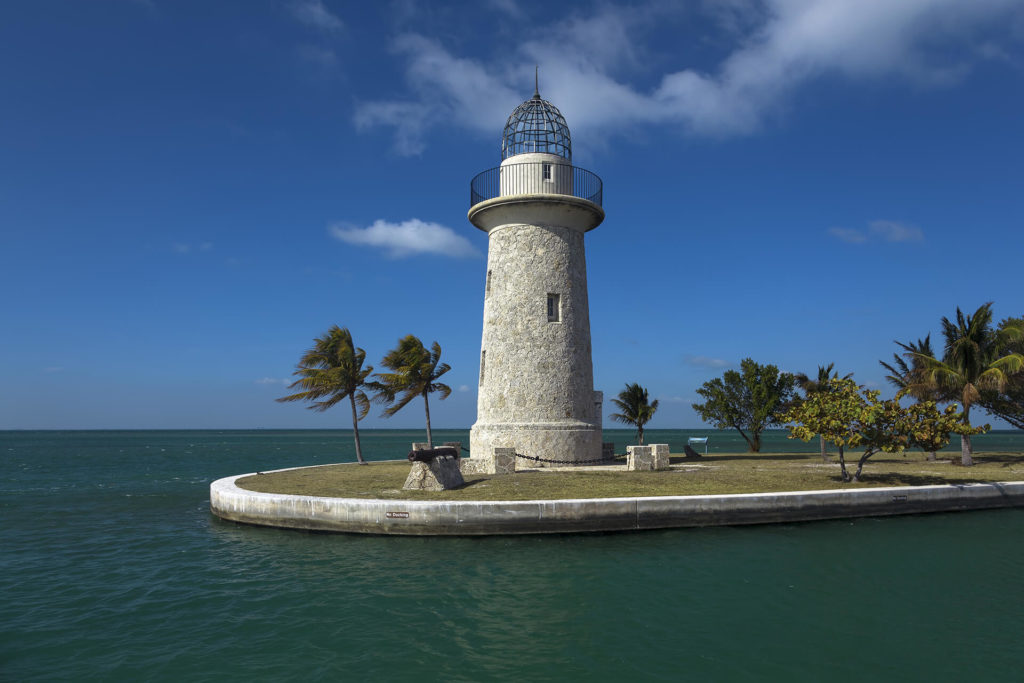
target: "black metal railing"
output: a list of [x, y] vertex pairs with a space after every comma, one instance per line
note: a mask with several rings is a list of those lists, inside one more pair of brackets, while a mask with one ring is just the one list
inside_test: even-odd
[[526, 163], [510, 164], [489, 169], [478, 174], [471, 182], [471, 206], [484, 201], [502, 196], [509, 196], [519, 194], [546, 194], [567, 195], [587, 200], [602, 206], [603, 185], [599, 176], [585, 169], [566, 164], [542, 162], [528, 162]]

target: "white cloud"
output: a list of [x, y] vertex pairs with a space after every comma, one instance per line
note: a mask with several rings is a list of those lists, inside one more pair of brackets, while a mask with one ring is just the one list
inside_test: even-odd
[[516, 4], [515, 0], [486, 0], [486, 4], [490, 6], [494, 10], [513, 18], [519, 18], [523, 16], [523, 10]]
[[253, 383], [264, 385], [276, 385], [278, 384], [287, 385], [291, 383], [291, 381], [287, 379], [267, 377], [257, 379]]
[[453, 120], [461, 126], [491, 133], [522, 100], [520, 93], [503, 83], [501, 78], [488, 72], [487, 68], [475, 60], [454, 57], [435, 41], [416, 34], [405, 34], [395, 39], [393, 50], [408, 59], [407, 76], [416, 98], [412, 100], [364, 102], [357, 106], [354, 119], [357, 129], [364, 130], [378, 124], [395, 128], [395, 150], [402, 155], [415, 155], [423, 152], [424, 131], [440, 122]]
[[362, 130], [379, 124], [395, 128], [395, 138], [394, 145], [395, 151], [404, 156], [412, 156], [420, 154], [425, 148], [423, 133], [426, 127], [432, 125], [434, 117], [429, 105], [415, 102], [373, 102], [360, 105], [357, 109], [354, 119], [357, 129]]
[[876, 220], [869, 222], [867, 230], [852, 229], [839, 227], [830, 227], [827, 232], [840, 241], [852, 244], [862, 244], [876, 238], [888, 242], [916, 242], [923, 241], [924, 237], [923, 231], [916, 226], [888, 220]]
[[414, 218], [398, 223], [394, 223], [379, 219], [367, 228], [361, 228], [343, 223], [330, 226], [330, 233], [339, 240], [353, 245], [376, 247], [384, 249], [389, 257], [397, 258], [424, 253], [437, 254], [459, 258], [470, 258], [480, 256], [479, 251], [466, 239], [450, 228], [436, 223], [422, 221]]
[[839, 227], [829, 227], [828, 233], [841, 241], [853, 244], [858, 244], [866, 242], [868, 237], [865, 232], [855, 229], [851, 229]]
[[297, 20], [307, 25], [326, 32], [335, 32], [341, 30], [345, 24], [323, 4], [322, 0], [296, 0], [288, 6], [292, 14]]
[[878, 220], [870, 222], [869, 226], [872, 232], [888, 242], [907, 242], [922, 241], [924, 237], [921, 229], [914, 226], [886, 220]]
[[212, 250], [214, 246], [212, 242], [202, 242], [195, 246], [189, 243], [176, 242], [171, 245], [172, 251], [179, 254], [188, 254], [195, 250], [204, 252]]
[[719, 369], [728, 367], [732, 364], [727, 360], [699, 355], [685, 355], [684, 362], [689, 365], [696, 367], [712, 369]]
[[458, 391], [462, 393], [464, 393], [470, 391], [470, 387], [467, 385], [463, 384], [458, 387]]
[[[733, 34], [734, 49], [707, 71], [688, 67], [653, 75], [656, 85], [641, 89], [615, 75], [627, 70], [641, 73], [651, 61], [637, 54], [653, 16], [667, 7], [655, 0], [646, 4], [618, 7], [606, 5], [587, 16], [559, 16], [551, 25], [534, 28], [535, 39], [524, 42], [515, 54], [500, 53], [487, 63], [455, 56], [439, 43], [414, 33], [398, 37], [393, 48], [407, 60], [406, 75], [412, 91], [406, 98], [362, 103], [356, 110], [356, 126], [384, 125], [396, 129], [396, 149], [404, 155], [421, 152], [426, 129], [449, 122], [465, 128], [492, 133], [532, 87], [533, 63], [541, 64], [541, 92], [559, 106], [574, 130], [587, 128], [594, 138], [642, 125], [669, 125], [698, 136], [732, 136], [755, 132], [767, 118], [786, 106], [793, 90], [824, 75], [855, 79], [895, 77], [924, 86], [952, 85], [964, 77], [976, 61], [1000, 52], [990, 41], [988, 50], [951, 51], [957, 43], [984, 42], [977, 34], [996, 23], [1024, 17], [1020, 0], [766, 0], [758, 5], [742, 0], [714, 3], [704, 8], [716, 24]], [[411, 123], [406, 115], [419, 117]]]

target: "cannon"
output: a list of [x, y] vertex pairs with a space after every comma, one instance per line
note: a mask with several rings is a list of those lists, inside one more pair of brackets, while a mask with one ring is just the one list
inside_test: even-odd
[[432, 462], [435, 458], [445, 456], [459, 457], [459, 453], [458, 449], [448, 446], [438, 447], [440, 448], [414, 450], [410, 451], [407, 457], [410, 462], [423, 462], [428, 463]]

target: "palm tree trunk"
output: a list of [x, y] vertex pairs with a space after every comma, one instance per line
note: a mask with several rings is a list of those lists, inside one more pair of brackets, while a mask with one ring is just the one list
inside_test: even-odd
[[[961, 450], [962, 466], [967, 467], [973, 465], [971, 442], [969, 434], [961, 434]], [[969, 427], [969, 417], [970, 405], [965, 405], [964, 412], [963, 423]]]
[[429, 449], [433, 449], [432, 441], [431, 426], [429, 406], [428, 398], [428, 394], [425, 390], [423, 394], [424, 401], [426, 418], [427, 443]]
[[358, 428], [358, 419], [354, 396], [354, 392], [349, 394], [352, 412], [354, 436], [357, 461], [361, 464], [366, 464], [361, 452], [361, 446]]
[[644, 443], [643, 428], [642, 426], [638, 425], [638, 445], [643, 446]]
[[820, 446], [820, 452], [823, 463], [828, 463], [829, 461], [828, 455], [827, 453], [825, 440], [823, 435], [819, 434]]

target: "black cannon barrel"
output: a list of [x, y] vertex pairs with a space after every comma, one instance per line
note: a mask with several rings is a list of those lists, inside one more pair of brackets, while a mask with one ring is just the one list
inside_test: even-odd
[[440, 448], [415, 450], [410, 451], [407, 457], [410, 462], [430, 462], [437, 457], [446, 456], [459, 457], [458, 449], [449, 446], [439, 447]]

